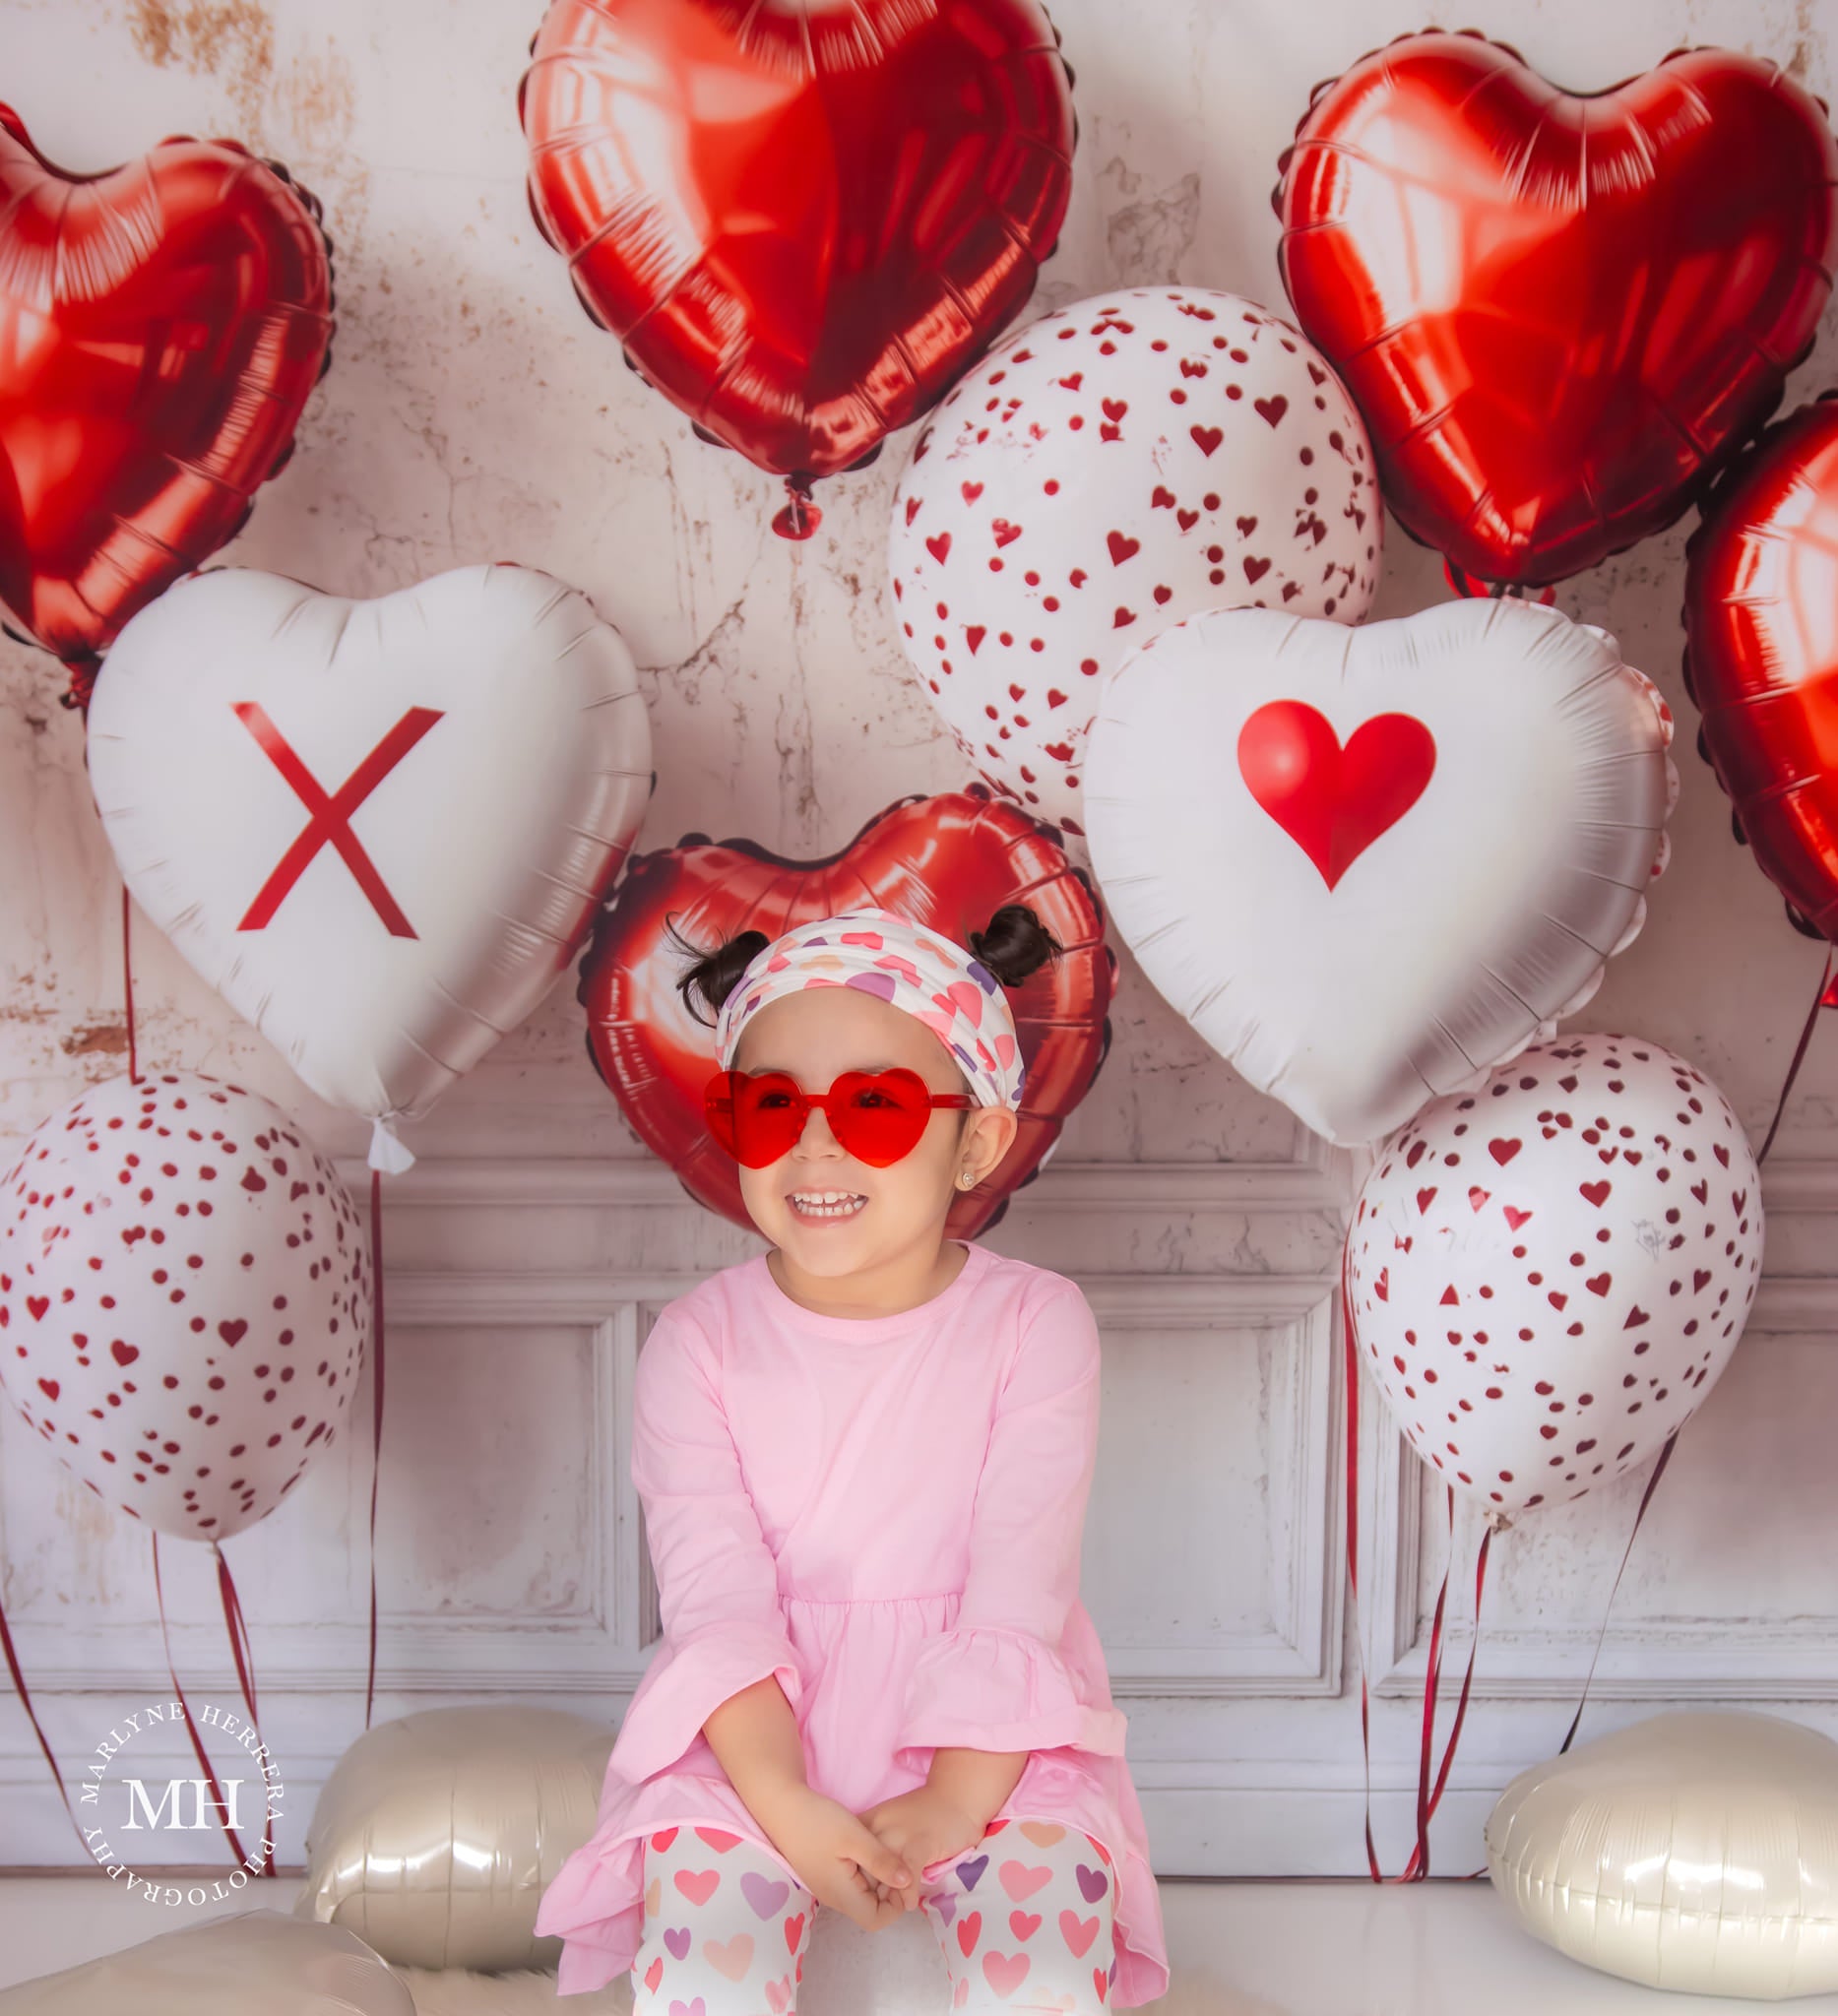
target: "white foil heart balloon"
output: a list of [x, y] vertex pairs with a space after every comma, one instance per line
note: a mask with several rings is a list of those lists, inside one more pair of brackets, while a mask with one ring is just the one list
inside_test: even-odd
[[458, 569], [371, 601], [348, 601], [276, 575], [224, 568], [185, 578], [129, 621], [108, 655], [88, 715], [89, 776], [127, 888], [194, 968], [277, 1045], [304, 1083], [326, 1100], [383, 1122], [417, 1115], [540, 1001], [577, 953], [640, 827], [651, 788], [650, 728], [629, 651], [581, 595], [548, 575], [508, 564]]
[[1092, 730], [1086, 770], [1093, 865], [1113, 919], [1156, 988], [1255, 1087], [1284, 1101], [1307, 1126], [1339, 1143], [1368, 1142], [1403, 1123], [1429, 1096], [1463, 1088], [1589, 998], [1605, 962], [1639, 930], [1645, 886], [1664, 864], [1664, 823], [1677, 788], [1666, 705], [1606, 634], [1532, 603], [1485, 598], [1356, 628], [1254, 610], [1205, 612], [1158, 634], [1116, 670]]
[[895, 494], [889, 567], [907, 655], [964, 752], [991, 787], [1075, 838], [1088, 835], [1081, 781], [1085, 736], [1105, 678], [1127, 651], [1161, 626], [1209, 606], [1258, 605], [1352, 623], [1364, 618], [1376, 589], [1383, 521], [1364, 425], [1325, 359], [1291, 324], [1236, 294], [1190, 287], [1117, 289], [1045, 316], [1001, 342], [950, 394], [919, 437]]
[[108, 1079], [40, 1123], [0, 1184], [0, 1385], [57, 1457], [92, 1490], [161, 1532], [188, 1539], [221, 1540], [262, 1519], [338, 1435], [371, 1334], [371, 1276], [364, 1227], [334, 1167], [281, 1109], [257, 1094], [187, 1071]]
[[1502, 1514], [1572, 1496], [1645, 1463], [1699, 1406], [1739, 1342], [1759, 1281], [1764, 1233], [1758, 1170], [1745, 1134], [1723, 1095], [1693, 1066], [1659, 1045], [1628, 1036], [1582, 1035], [1530, 1046], [1471, 1094], [1432, 1101], [1384, 1148], [1361, 1191], [1347, 1244], [1348, 1288], [1360, 1355], [1418, 1453], [1462, 1493]]

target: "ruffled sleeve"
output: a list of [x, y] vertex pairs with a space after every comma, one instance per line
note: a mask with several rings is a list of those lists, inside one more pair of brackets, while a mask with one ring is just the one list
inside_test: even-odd
[[643, 1506], [665, 1635], [626, 1712], [612, 1751], [611, 1768], [634, 1784], [677, 1763], [701, 1732], [703, 1722], [723, 1701], [769, 1674], [777, 1678], [794, 1714], [801, 1703], [801, 1673], [780, 1605], [776, 1559], [765, 1542], [723, 1404], [717, 1354], [698, 1325], [670, 1304], [661, 1312], [640, 1352], [634, 1385], [633, 1478]]
[[903, 1767], [927, 1773], [937, 1746], [1021, 1751], [1071, 1745], [1103, 1755], [1122, 1756], [1127, 1719], [1113, 1707], [1088, 1701], [1061, 1649], [1068, 1618], [1078, 1599], [1082, 1535], [1096, 1458], [1101, 1363], [1098, 1324], [1081, 1290], [1068, 1281], [1025, 1325], [1014, 1362], [1004, 1382], [974, 1505], [967, 1579], [952, 1628], [926, 1640], [909, 1672], [894, 1755]]

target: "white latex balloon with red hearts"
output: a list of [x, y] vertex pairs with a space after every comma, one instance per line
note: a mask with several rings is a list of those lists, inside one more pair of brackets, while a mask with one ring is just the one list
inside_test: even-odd
[[165, 1535], [219, 1542], [265, 1517], [335, 1438], [346, 1418], [371, 1333], [371, 1270], [362, 1223], [335, 1168], [288, 1116], [261, 1096], [190, 1071], [106, 1079], [40, 1123], [0, 1184], [0, 1386], [60, 1461], [94, 1492]]
[[1093, 866], [1114, 922], [1153, 984], [1251, 1085], [1282, 1100], [1308, 1127], [1341, 1144], [1368, 1143], [1400, 1125], [1430, 1096], [1462, 1089], [1589, 999], [1608, 960], [1639, 931], [1649, 883], [1665, 864], [1665, 822], [1678, 788], [1667, 706], [1606, 633], [1537, 604], [1488, 598], [1355, 627], [1259, 610], [1209, 610], [1157, 634], [1112, 674], [1090, 737], [1086, 771]]
[[372, 1164], [398, 1169], [413, 1159], [392, 1133], [395, 1121], [416, 1117], [540, 1001], [573, 961], [635, 838], [653, 786], [648, 719], [629, 650], [581, 594], [545, 573], [504, 563], [461, 568], [369, 601], [343, 599], [278, 575], [215, 568], [179, 582], [125, 625], [100, 671], [88, 717], [89, 774], [98, 809], [128, 891], [200, 975], [278, 1047], [305, 1085], [331, 1102], [373, 1119]]
[[1348, 1290], [1359, 1356], [1419, 1455], [1463, 1494], [1502, 1515], [1576, 1496], [1645, 1463], [1702, 1403], [1741, 1339], [1760, 1279], [1764, 1232], [1758, 1169], [1745, 1133], [1722, 1093], [1691, 1063], [1641, 1038], [1592, 1034], [1532, 1045], [1471, 1094], [1432, 1101], [1383, 1148], [1358, 1198], [1347, 1245]]
[[1353, 624], [1367, 615], [1377, 586], [1383, 523], [1371, 452], [1361, 416], [1322, 354], [1291, 324], [1239, 295], [1189, 286], [1117, 289], [1046, 315], [1003, 341], [954, 388], [919, 436], [895, 494], [888, 550], [895, 610], [910, 662], [963, 750], [988, 785], [1082, 843], [1087, 831], [1081, 777], [1085, 737], [1105, 678], [1129, 650], [1162, 625], [1210, 606], [1265, 606]]

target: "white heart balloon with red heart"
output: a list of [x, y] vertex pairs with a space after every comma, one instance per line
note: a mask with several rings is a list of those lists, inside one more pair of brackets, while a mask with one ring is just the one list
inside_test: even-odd
[[[385, 1122], [416, 1116], [539, 1002], [578, 953], [640, 827], [652, 785], [649, 724], [629, 651], [581, 594], [537, 570], [505, 564], [460, 568], [370, 601], [349, 601], [277, 575], [217, 569], [182, 580], [128, 622], [108, 655], [88, 712], [89, 774], [127, 889], [193, 967], [281, 1050], [302, 1081], [329, 1102]], [[372, 1160], [397, 1167], [412, 1158], [379, 1134]]]
[[285, 1112], [261, 1096], [193, 1072], [106, 1079], [40, 1123], [0, 1185], [0, 1386], [63, 1464], [93, 1491], [163, 1534], [219, 1541], [264, 1518], [335, 1438], [348, 1411], [371, 1332], [371, 1274], [363, 1224], [333, 1166]]
[[1259, 610], [1208, 610], [1159, 634], [1124, 662], [1109, 683], [1089, 741], [1086, 795], [1094, 868], [1112, 917], [1152, 983], [1253, 1086], [1282, 1100], [1307, 1126], [1339, 1143], [1366, 1143], [1400, 1125], [1430, 1096], [1464, 1088], [1590, 997], [1607, 959], [1632, 939], [1645, 917], [1644, 891], [1665, 862], [1665, 822], [1677, 790], [1667, 706], [1604, 632], [1533, 603], [1487, 598], [1353, 628]]
[[1629, 1036], [1583, 1035], [1530, 1046], [1472, 1093], [1431, 1102], [1384, 1147], [1360, 1192], [1347, 1244], [1348, 1291], [1359, 1356], [1419, 1455], [1463, 1494], [1501, 1515], [1575, 1496], [1646, 1462], [1703, 1402], [1741, 1338], [1761, 1276], [1763, 1222], [1758, 1169], [1745, 1133], [1722, 1093], [1694, 1066], [1657, 1044]]
[[1085, 737], [1105, 678], [1134, 645], [1163, 625], [1210, 606], [1265, 606], [1357, 623], [1376, 594], [1383, 526], [1371, 453], [1361, 417], [1321, 353], [1292, 325], [1250, 300], [1218, 290], [1179, 286], [1118, 289], [1047, 314], [1002, 341], [953, 390], [918, 438], [894, 497], [888, 557], [908, 660], [963, 750], [989, 786], [1080, 840], [1087, 834], [1081, 776]]

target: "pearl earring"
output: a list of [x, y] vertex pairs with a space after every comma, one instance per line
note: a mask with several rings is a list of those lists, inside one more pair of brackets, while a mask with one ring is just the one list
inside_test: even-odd
[[967, 1170], [959, 1172], [959, 1181], [960, 1185], [966, 1185], [970, 1183], [974, 1180], [973, 1172]]

